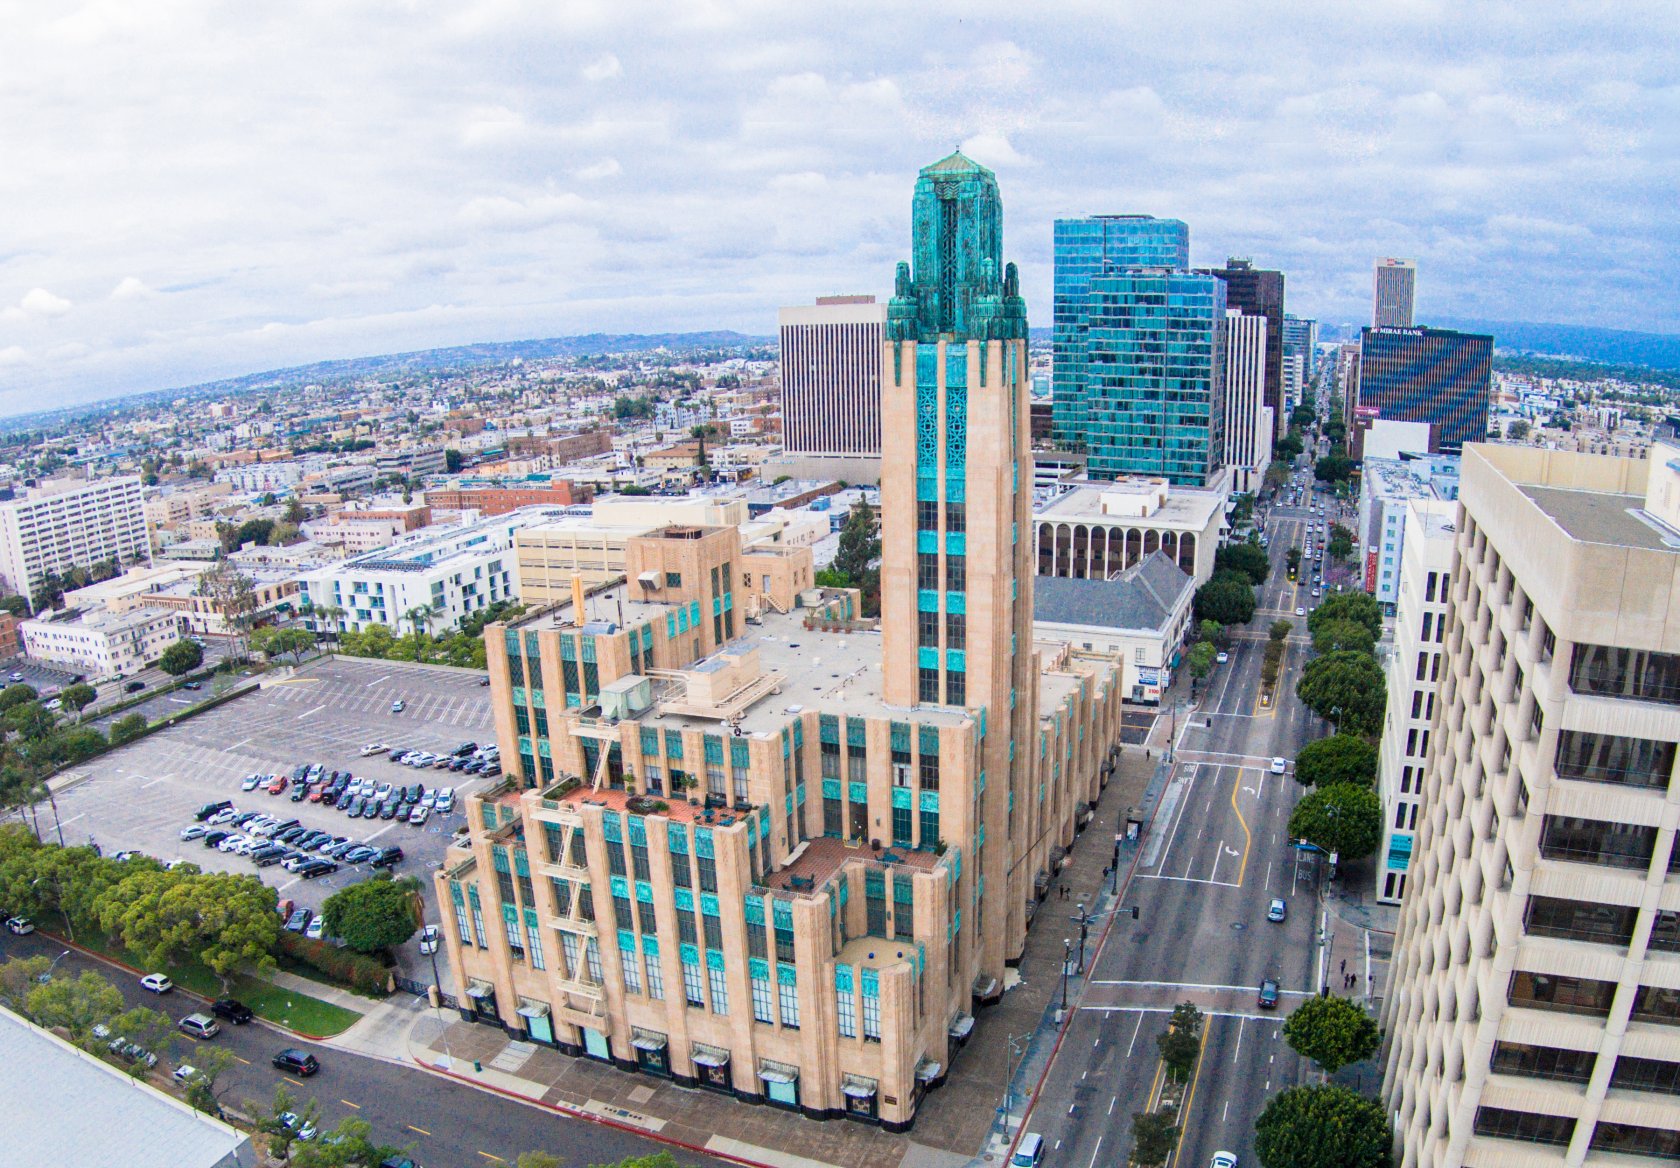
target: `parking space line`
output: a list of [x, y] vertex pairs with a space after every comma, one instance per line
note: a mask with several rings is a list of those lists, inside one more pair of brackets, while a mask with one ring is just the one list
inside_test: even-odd
[[384, 682], [389, 680], [392, 675], [388, 674], [370, 682], [364, 684], [366, 688], [371, 688]]
[[325, 703], [296, 716], [296, 720], [301, 720], [319, 712], [327, 708]]

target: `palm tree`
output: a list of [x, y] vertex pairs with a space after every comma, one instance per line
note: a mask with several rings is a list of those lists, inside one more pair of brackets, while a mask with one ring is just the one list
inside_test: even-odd
[[415, 640], [415, 661], [422, 661], [425, 648], [425, 634], [429, 633], [429, 627], [436, 618], [436, 612], [432, 607], [424, 605], [416, 605], [403, 612], [403, 619], [410, 622]]
[[347, 611], [344, 607], [334, 604], [315, 606], [313, 611], [321, 633], [325, 636], [330, 636], [336, 645], [341, 631], [340, 625]]

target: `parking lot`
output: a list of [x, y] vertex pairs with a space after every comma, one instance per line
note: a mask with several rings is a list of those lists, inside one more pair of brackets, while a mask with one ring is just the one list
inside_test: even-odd
[[[462, 824], [460, 794], [495, 779], [393, 764], [386, 753], [363, 758], [360, 749], [369, 742], [446, 753], [465, 741], [490, 742], [494, 737], [488, 690], [476, 672], [354, 658], [337, 658], [310, 664], [296, 674], [89, 762], [71, 775], [87, 775], [56, 797], [64, 841], [72, 846], [94, 841], [108, 854], [129, 848], [164, 860], [187, 859], [207, 869], [257, 873], [299, 904], [316, 909], [329, 894], [372, 873], [364, 863], [306, 881], [277, 866], [258, 869], [248, 859], [178, 838], [204, 803], [229, 798], [240, 811], [257, 810], [379, 846], [400, 845], [406, 855], [393, 872], [421, 878], [429, 921], [438, 919], [430, 875], [438, 866], [451, 833]], [[383, 783], [454, 787], [458, 798], [452, 815], [434, 815], [422, 826], [385, 819], [351, 819], [340, 809], [239, 788], [244, 777], [254, 772], [289, 775], [299, 763], [313, 763]], [[398, 957], [404, 975], [429, 982], [432, 968], [413, 942]], [[52, 833], [50, 810], [41, 807], [42, 834]], [[390, 709], [398, 698], [406, 705], [400, 714]]]

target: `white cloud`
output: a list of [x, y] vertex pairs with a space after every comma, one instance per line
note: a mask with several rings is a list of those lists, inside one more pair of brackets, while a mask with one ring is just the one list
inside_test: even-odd
[[1673, 26], [1661, 5], [1487, 6], [1473, 38], [1444, 37], [1438, 0], [1313, 8], [1206, 0], [1194, 22], [1170, 6], [1059, 0], [982, 17], [973, 4], [826, 6], [579, 0], [548, 6], [480, 0], [439, 21], [414, 21], [401, 5], [342, 6], [307, 0], [302, 20], [95, 0], [68, 13], [38, 4], [10, 24], [0, 121], [8, 130], [3, 190], [9, 225], [0, 278], [0, 412], [331, 357], [571, 331], [727, 327], [769, 335], [777, 306], [834, 290], [884, 293], [909, 246], [909, 197], [916, 169], [957, 145], [1001, 175], [1008, 258], [1018, 261], [1033, 323], [1048, 323], [1051, 220], [1071, 214], [1138, 211], [1186, 219], [1197, 264], [1242, 254], [1287, 271], [1291, 311], [1346, 322], [1366, 312], [1370, 259], [1393, 253], [1420, 258], [1419, 313], [1680, 330], [1680, 305], [1669, 286], [1680, 163], [1666, 128], [1680, 121]]
[[69, 312], [73, 306], [71, 301], [41, 287], [36, 287], [27, 292], [11, 312], [23, 316], [56, 317], [62, 316]]
[[616, 158], [607, 158], [598, 162], [579, 168], [573, 172], [579, 179], [594, 181], [617, 176], [622, 173], [622, 167]]
[[611, 53], [606, 53], [583, 68], [581, 74], [586, 81], [599, 82], [618, 77], [622, 72], [622, 66], [618, 57]]
[[155, 291], [138, 278], [133, 276], [126, 276], [115, 286], [110, 294], [110, 298], [116, 300], [124, 300], [141, 299], [155, 295]]

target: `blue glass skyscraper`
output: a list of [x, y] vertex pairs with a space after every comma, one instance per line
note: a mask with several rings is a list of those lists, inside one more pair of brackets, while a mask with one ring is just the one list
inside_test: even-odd
[[1093, 277], [1106, 272], [1122, 272], [1142, 268], [1187, 269], [1190, 233], [1184, 221], [1141, 215], [1103, 215], [1058, 220], [1054, 222], [1053, 356], [1052, 438], [1070, 449], [1086, 448], [1084, 301]]
[[1211, 275], [1156, 269], [1095, 276], [1084, 299], [1084, 402], [1088, 472], [1094, 479], [1136, 475], [1163, 477], [1178, 485], [1203, 486], [1223, 463], [1225, 417], [1226, 289], [1223, 281]]

